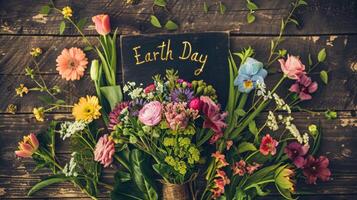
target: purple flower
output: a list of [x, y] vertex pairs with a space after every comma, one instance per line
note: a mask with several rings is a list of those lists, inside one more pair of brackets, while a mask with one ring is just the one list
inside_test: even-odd
[[130, 116], [131, 116], [135, 117], [139, 115], [139, 112], [142, 108], [147, 102], [145, 100], [141, 99], [136, 99], [132, 101], [129, 104], [128, 108]]
[[290, 91], [298, 94], [300, 99], [303, 101], [304, 100], [308, 100], [312, 99], [312, 96], [309, 94], [315, 93], [318, 88], [318, 86], [317, 82], [312, 82], [311, 78], [309, 77], [304, 74], [302, 74], [296, 82], [292, 85], [291, 86], [289, 90]]
[[177, 103], [181, 102], [185, 102], [189, 103], [194, 97], [193, 95], [193, 91], [188, 88], [184, 89], [182, 88], [178, 88], [180, 89], [174, 89], [171, 93], [171, 101], [173, 102], [177, 102]]
[[120, 104], [119, 102], [109, 114], [109, 122], [108, 129], [110, 130], [114, 130], [114, 127], [118, 124], [120, 123], [120, 115], [123, 109], [127, 108], [129, 104], [128, 102], [121, 102]]
[[285, 147], [284, 151], [293, 162], [297, 168], [302, 168], [304, 164], [304, 157], [308, 151], [309, 150], [309, 146], [307, 145], [302, 145], [299, 143], [295, 141], [293, 142], [292, 142], [288, 145]]
[[320, 156], [319, 158], [314, 158], [313, 156], [309, 155], [306, 159], [303, 168], [303, 173], [305, 177], [306, 175], [306, 182], [309, 184], [316, 184], [317, 178], [321, 179], [323, 181], [327, 181], [330, 179], [331, 173], [331, 172], [328, 167], [329, 163], [329, 162], [328, 158], [324, 156]]

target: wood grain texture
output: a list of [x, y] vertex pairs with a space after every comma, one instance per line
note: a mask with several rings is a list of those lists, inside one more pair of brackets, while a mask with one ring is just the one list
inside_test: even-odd
[[[356, 115], [357, 105], [357, 16], [357, 0], [308, 0], [309, 6], [298, 10], [295, 16], [299, 19], [301, 26], [297, 27], [291, 25], [287, 28], [286, 39], [281, 46], [294, 55], [300, 55], [305, 64], [309, 52], [315, 58], [318, 51], [323, 48], [327, 49], [327, 61], [319, 68], [328, 70], [330, 75], [329, 85], [325, 86], [319, 81], [320, 87], [313, 101], [304, 102], [303, 107], [319, 111], [330, 109], [338, 110], [339, 119], [327, 121], [322, 114], [314, 116], [300, 112], [294, 113], [296, 125], [304, 132], [308, 124], [321, 122], [324, 132], [320, 153], [326, 155], [330, 160], [333, 181], [312, 186], [302, 185], [298, 187], [307, 194], [300, 197], [307, 200], [336, 199], [357, 199], [357, 158], [356, 154], [357, 148], [357, 119]], [[35, 19], [41, 6], [49, 2], [45, 0], [12, 1], [0, 0], [0, 92], [0, 141], [4, 145], [0, 145], [0, 199], [28, 199], [26, 193], [36, 182], [48, 175], [49, 171], [43, 170], [33, 173], [35, 165], [33, 161], [26, 159], [22, 160], [16, 159], [13, 152], [17, 147], [17, 142], [26, 134], [46, 129], [48, 120], [68, 120], [72, 119], [69, 109], [62, 109], [46, 114], [46, 123], [37, 123], [31, 113], [33, 107], [42, 105], [37, 99], [37, 93], [31, 93], [22, 98], [15, 97], [14, 88], [23, 83], [33, 86], [31, 82], [24, 78], [24, 67], [30, 65], [31, 59], [28, 51], [33, 47], [41, 47], [45, 52], [38, 60], [44, 78], [52, 85], [59, 85], [69, 91], [70, 95], [63, 96], [67, 103], [71, 104], [77, 101], [79, 96], [95, 93], [88, 74], [80, 81], [68, 82], [62, 80], [55, 69], [56, 59], [63, 48], [78, 47], [84, 48], [86, 46], [72, 26], [65, 30], [64, 36], [59, 36], [59, 24], [63, 19], [61, 15], [52, 13], [45, 21]], [[149, 24], [150, 15], [155, 13], [162, 22], [170, 18], [179, 24], [179, 32], [231, 31], [231, 49], [233, 53], [244, 47], [251, 46], [256, 50], [256, 58], [266, 61], [272, 37], [278, 34], [281, 18], [286, 16], [289, 11], [289, 1], [283, 0], [268, 1], [264, 0], [253, 0], [260, 8], [255, 12], [256, 22], [250, 25], [246, 23], [247, 10], [244, 1], [222, 0], [228, 9], [224, 15], [219, 14], [217, 6], [211, 6], [207, 15], [203, 11], [203, 1], [213, 5], [212, 0], [168, 0], [168, 13], [156, 7], [152, 9], [152, 0], [142, 0], [136, 5], [128, 5], [122, 0], [73, 1], [69, 0], [56, 0], [56, 5], [60, 8], [68, 5], [73, 8], [77, 19], [103, 13], [110, 13], [112, 28], [118, 28], [120, 34], [156, 33], [166, 32], [163, 30], [154, 28]], [[67, 200], [88, 199], [85, 195], [68, 183], [50, 186], [38, 193], [30, 199], [63, 199]], [[68, 143], [60, 140], [57, 146], [62, 165], [68, 160], [70, 152]], [[94, 27], [89, 19], [84, 32], [91, 35], [90, 41], [96, 44]], [[115, 167], [104, 170], [103, 180], [112, 184]], [[8, 103], [15, 103], [19, 109], [16, 115], [4, 113]], [[266, 79], [269, 85], [279, 80], [279, 74], [273, 74]], [[109, 193], [103, 189], [98, 199], [109, 199]], [[274, 194], [261, 199], [280, 199]], [[86, 52], [89, 59], [96, 58], [92, 52]], [[318, 74], [313, 74], [314, 80], [319, 80]], [[290, 86], [288, 82], [280, 92]], [[278, 63], [274, 63], [273, 68], [279, 68]], [[258, 122], [262, 122], [263, 114]]]
[[[14, 88], [18, 86], [21, 82], [30, 87], [34, 86], [27, 77], [24, 76], [24, 67], [30, 65], [32, 59], [28, 52], [33, 47], [39, 46], [44, 49], [44, 54], [37, 60], [40, 64], [41, 72], [51, 85], [59, 85], [68, 90], [71, 95], [65, 97], [69, 105], [77, 101], [79, 96], [96, 93], [88, 75], [79, 81], [69, 82], [62, 80], [55, 69], [56, 59], [63, 48], [69, 48], [75, 46], [84, 48], [86, 46], [79, 37], [33, 36], [2, 36], [0, 39], [0, 52], [4, 52], [0, 58], [0, 91], [4, 91], [9, 98], [7, 101], [0, 101], [0, 113], [4, 113], [9, 102], [19, 106], [18, 113], [31, 112], [34, 102], [38, 102], [36, 96], [39, 93], [31, 93], [23, 98], [15, 97], [15, 93]], [[320, 49], [325, 48], [328, 56], [326, 62], [317, 68], [319, 70], [324, 69], [329, 71], [329, 85], [324, 85], [320, 80], [318, 71], [314, 72], [313, 79], [319, 82], [320, 88], [314, 96], [314, 100], [304, 102], [303, 106], [310, 109], [319, 110], [331, 109], [342, 110], [356, 110], [357, 96], [357, 56], [355, 53], [357, 50], [357, 36], [345, 35], [333, 35], [329, 36], [287, 37], [285, 41], [281, 44], [281, 48], [287, 49], [290, 54], [296, 55], [300, 55], [306, 65], [309, 52], [316, 63], [316, 57]], [[270, 40], [274, 37], [257, 37], [235, 36], [231, 38], [231, 51], [235, 52], [239, 51], [243, 48], [250, 46], [255, 49], [257, 60], [266, 61], [269, 53]], [[279, 80], [281, 74], [273, 74], [266, 79], [269, 85]], [[280, 94], [284, 94], [292, 82], [290, 81], [281, 87]], [[90, 60], [95, 58], [93, 52], [87, 52], [87, 56]], [[271, 68], [279, 69], [280, 67], [277, 61]], [[118, 77], [120, 77], [120, 60], [118, 66]], [[95, 42], [95, 38], [91, 37], [91, 41]], [[239, 62], [238, 56], [234, 58]], [[118, 83], [122, 82], [119, 78]], [[86, 73], [90, 73], [88, 69]]]
[[[297, 188], [307, 193], [334, 195], [339, 194], [354, 194], [357, 189], [355, 184], [349, 184], [357, 178], [357, 156], [355, 152], [357, 151], [357, 138], [355, 134], [357, 130], [357, 120], [353, 112], [338, 112], [338, 119], [329, 121], [325, 119], [322, 115], [311, 116], [310, 114], [302, 113], [295, 113], [294, 115], [296, 124], [301, 131], [306, 131], [307, 126], [306, 122], [313, 123], [321, 122], [323, 134], [322, 143], [320, 153], [326, 155], [330, 160], [330, 166], [332, 170], [332, 181], [325, 183], [320, 183], [314, 186], [307, 186], [303, 184]], [[47, 123], [35, 123], [31, 116], [27, 114], [10, 115], [2, 114], [0, 117], [0, 141], [8, 145], [0, 146], [0, 163], [4, 163], [0, 167], [0, 188], [4, 188], [6, 193], [0, 197], [15, 198], [24, 197], [29, 188], [42, 178], [46, 177], [50, 171], [43, 170], [33, 173], [35, 165], [33, 161], [28, 159], [24, 159], [20, 160], [15, 158], [14, 151], [17, 147], [17, 142], [30, 131], [38, 132], [38, 130], [45, 129]], [[42, 197], [46, 198], [54, 195], [64, 197], [86, 197], [76, 190], [69, 184], [61, 184], [52, 186], [38, 193], [33, 197]], [[68, 143], [58, 140], [58, 150], [60, 161], [63, 164], [68, 161], [70, 153]], [[112, 183], [115, 171], [115, 167], [104, 170], [103, 179], [105, 182]], [[72, 119], [69, 114], [49, 114], [47, 119], [65, 120]], [[108, 193], [104, 191], [100, 197], [107, 197]], [[259, 124], [264, 117], [264, 115], [257, 120]]]
[[[223, 16], [219, 12], [218, 6], [213, 4], [216, 1], [197, 0], [193, 1], [189, 0], [176, 0], [168, 1], [168, 8], [169, 12], [156, 8], [152, 9], [153, 4], [153, 0], [141, 0], [138, 4], [134, 5], [127, 4], [121, 0], [103, 0], [93, 1], [87, 0], [83, 1], [55, 0], [58, 9], [68, 5], [72, 7], [77, 18], [90, 17], [96, 14], [105, 13], [110, 14], [112, 26], [118, 28], [120, 33], [147, 33], [162, 32], [163, 30], [155, 28], [149, 23], [150, 15], [155, 14], [164, 22], [169, 19], [176, 21], [180, 25], [177, 31], [182, 32], [216, 31], [229, 30], [234, 34], [251, 34], [255, 35], [278, 34], [282, 17], [288, 14], [290, 1], [282, 0], [269, 1], [261, 0], [255, 0], [259, 8], [255, 13], [256, 17], [256, 23], [250, 25], [246, 21], [246, 16], [248, 12], [244, 1], [228, 0], [221, 1], [228, 7], [226, 12]], [[296, 13], [296, 18], [299, 19], [301, 25], [299, 28], [289, 27], [288, 34], [300, 35], [323, 34], [336, 34], [357, 33], [357, 2], [349, 0], [309, 0], [309, 5]], [[5, 34], [59, 34], [59, 24], [62, 20], [62, 16], [57, 13], [51, 14], [47, 19], [46, 23], [40, 20], [34, 18], [42, 6], [49, 2], [45, 0], [37, 1], [10, 1], [2, 0], [0, 4], [0, 33]], [[209, 13], [205, 14], [203, 8], [203, 2], [206, 2], [211, 5]], [[85, 34], [96, 34], [93, 30], [93, 26], [86, 26]], [[69, 35], [78, 35], [72, 27], [64, 32]]]

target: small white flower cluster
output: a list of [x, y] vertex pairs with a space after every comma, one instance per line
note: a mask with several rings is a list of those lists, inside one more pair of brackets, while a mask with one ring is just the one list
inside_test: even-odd
[[271, 93], [271, 91], [267, 90], [265, 84], [263, 83], [259, 83], [258, 81], [257, 86], [257, 96], [261, 96], [265, 99], [263, 100], [274, 99], [276, 106], [277, 110], [279, 110], [286, 111], [289, 115], [285, 117], [282, 115], [278, 115], [278, 119], [277, 119], [272, 111], [269, 111], [269, 114], [268, 114], [266, 123], [267, 127], [273, 131], [275, 131], [279, 129], [279, 127], [278, 123], [280, 122], [285, 125], [286, 130], [288, 130], [291, 135], [300, 143], [304, 144], [308, 144], [309, 140], [309, 137], [307, 133], [305, 133], [301, 135], [295, 124], [292, 123], [292, 122], [294, 118], [290, 115], [291, 113], [291, 109], [289, 105], [277, 94], [275, 93]]
[[267, 90], [269, 91], [266, 90], [266, 85], [263, 83], [259, 83], [261, 82], [257, 81], [257, 86], [256, 84], [257, 90], [257, 96], [260, 96], [264, 98], [264, 100], [272, 99], [272, 95], [271, 91]]
[[291, 112], [290, 106], [289, 105], [285, 103], [285, 101], [281, 98], [275, 93], [274, 92], [273, 97], [277, 106], [278, 111], [279, 110], [283, 110], [290, 114]]
[[143, 85], [141, 82], [140, 87], [136, 87], [136, 83], [134, 82], [128, 82], [126, 83], [128, 84], [124, 85], [123, 90], [124, 93], [128, 93], [128, 95], [129, 95], [131, 99], [144, 98], [147, 96], [144, 92], [144, 90], [141, 86]]
[[266, 124], [269, 129], [273, 131], [275, 131], [279, 129], [278, 123], [274, 114], [272, 111], [269, 111], [269, 115], [268, 113]]
[[79, 132], [83, 131], [86, 127], [87, 124], [85, 122], [81, 121], [76, 121], [72, 122], [66, 121], [61, 124], [59, 132], [60, 133], [60, 137], [64, 140], [67, 138], [69, 138], [74, 134], [78, 132]]
[[63, 172], [64, 175], [68, 177], [72, 176], [76, 177], [78, 176], [78, 172], [76, 171], [77, 165], [75, 157], [77, 153], [78, 152], [73, 152], [71, 155], [71, 157], [70, 162], [65, 165], [62, 172]]
[[297, 141], [302, 144], [308, 144], [309, 140], [309, 137], [307, 133], [304, 133], [302, 136], [299, 130], [297, 129], [296, 125], [291, 122], [295, 119], [294, 118], [290, 116], [284, 117], [284, 118], [280, 115], [279, 118], [283, 118], [283, 119], [282, 121], [286, 128], [294, 138], [296, 138]]

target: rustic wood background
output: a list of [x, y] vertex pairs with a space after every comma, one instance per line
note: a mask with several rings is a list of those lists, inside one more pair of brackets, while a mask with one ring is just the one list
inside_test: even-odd
[[[15, 97], [14, 88], [22, 83], [34, 86], [24, 75], [24, 67], [30, 63], [29, 50], [33, 47], [40, 47], [45, 51], [39, 61], [41, 65], [41, 72], [50, 84], [58, 84], [72, 93], [64, 97], [69, 104], [77, 101], [77, 97], [94, 92], [88, 75], [78, 82], [67, 82], [61, 79], [55, 69], [55, 60], [63, 48], [67, 48], [75, 46], [84, 47], [81, 37], [72, 28], [66, 29], [65, 34], [60, 36], [58, 28], [62, 17], [57, 14], [51, 14], [46, 21], [40, 21], [35, 18], [41, 6], [47, 4], [46, 0], [0, 0], [0, 167], [0, 199], [86, 199], [85, 195], [73, 188], [71, 184], [62, 184], [54, 185], [38, 192], [32, 197], [25, 196], [30, 187], [42, 178], [48, 176], [48, 171], [42, 170], [32, 174], [34, 163], [28, 159], [18, 160], [13, 153], [20, 139], [31, 131], [35, 132], [46, 127], [46, 123], [37, 123], [31, 113], [33, 106], [40, 105], [35, 92], [29, 94], [22, 98]], [[330, 83], [318, 91], [313, 101], [303, 104], [309, 108], [320, 113], [327, 109], [336, 109], [339, 119], [328, 121], [321, 115], [312, 116], [306, 113], [295, 112], [296, 122], [303, 130], [308, 124], [321, 122], [324, 134], [320, 153], [329, 156], [332, 173], [332, 181], [311, 186], [304, 185], [298, 188], [304, 192], [300, 199], [357, 199], [357, 120], [356, 115], [357, 103], [357, 0], [308, 0], [309, 6], [299, 10], [296, 15], [302, 25], [297, 28], [291, 25], [287, 30], [286, 39], [282, 45], [293, 54], [302, 56], [305, 61], [309, 52], [315, 55], [322, 48], [326, 48], [328, 55], [327, 61], [322, 67], [330, 71]], [[173, 19], [180, 25], [178, 32], [231, 31], [231, 50], [237, 51], [250, 45], [254, 48], [258, 59], [266, 60], [269, 50], [270, 40], [279, 33], [280, 20], [289, 12], [289, 0], [254, 0], [260, 7], [255, 13], [257, 21], [252, 24], [246, 24], [247, 11], [244, 0], [222, 0], [228, 9], [223, 16], [214, 8], [205, 15], [203, 8], [203, 0], [168, 0], [169, 14], [154, 8], [158, 16]], [[142, 0], [136, 5], [125, 4], [125, 0], [83, 0], [79, 1], [59, 0], [55, 3], [61, 8], [67, 5], [73, 7], [76, 17], [88, 17], [105, 12], [111, 16], [112, 27], [118, 27], [120, 34], [155, 33], [164, 31], [152, 27], [149, 22], [150, 16], [153, 12], [152, 8], [153, 0]], [[63, 109], [46, 115], [47, 120], [71, 118], [69, 110]], [[69, 156], [68, 144], [60, 144], [59, 155], [64, 158]], [[18, 105], [18, 110], [15, 115], [6, 113], [6, 106], [11, 103]], [[107, 169], [103, 175], [106, 182], [112, 182], [114, 169]], [[86, 26], [85, 31], [95, 43], [93, 26]], [[109, 199], [109, 192], [104, 190], [100, 195], [100, 199]], [[269, 82], [277, 81], [277, 76], [269, 76]], [[277, 199], [274, 195], [263, 199]], [[93, 59], [93, 54], [87, 56]], [[214, 1], [205, 0], [209, 3]]]

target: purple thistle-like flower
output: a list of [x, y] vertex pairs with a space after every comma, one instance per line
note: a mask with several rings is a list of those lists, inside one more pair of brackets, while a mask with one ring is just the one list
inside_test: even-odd
[[188, 88], [184, 89], [182, 88], [178, 88], [180, 89], [174, 89], [171, 93], [171, 101], [179, 103], [180, 102], [184, 102], [188, 103], [194, 98], [193, 93], [193, 91]]
[[129, 107], [128, 108], [130, 116], [133, 116], [134, 117], [139, 115], [139, 112], [143, 106], [147, 103], [144, 99], [136, 99], [134, 100], [129, 103]]
[[115, 107], [109, 114], [109, 122], [108, 129], [110, 130], [114, 130], [115, 125], [119, 124], [120, 122], [120, 115], [123, 109], [125, 109], [130, 104], [127, 102], [120, 102], [122, 103], [118, 103]]

